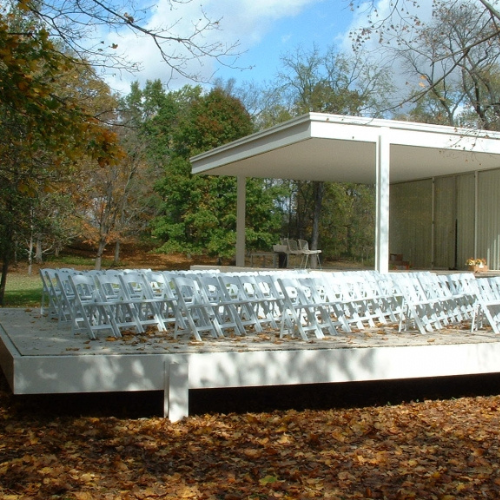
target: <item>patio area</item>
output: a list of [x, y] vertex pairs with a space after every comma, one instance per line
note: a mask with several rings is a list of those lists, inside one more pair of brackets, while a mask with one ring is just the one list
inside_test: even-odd
[[200, 342], [185, 338], [174, 339], [170, 333], [149, 330], [142, 334], [123, 334], [122, 338], [99, 336], [95, 341], [82, 334], [71, 334], [71, 327], [42, 316], [38, 310], [4, 309], [0, 311], [0, 364], [14, 394], [44, 394], [164, 391], [164, 415], [174, 422], [189, 414], [189, 390], [194, 389], [252, 387], [405, 379], [500, 373], [500, 337], [487, 328], [474, 333], [453, 327], [425, 335], [414, 331], [398, 333], [397, 325], [388, 325], [307, 341], [289, 337], [279, 338], [279, 331], [267, 330], [259, 334], [211, 339]]

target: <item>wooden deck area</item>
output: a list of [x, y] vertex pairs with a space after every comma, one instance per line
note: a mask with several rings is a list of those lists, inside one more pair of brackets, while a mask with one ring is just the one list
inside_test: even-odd
[[278, 332], [268, 331], [261, 334], [216, 339], [208, 338], [202, 342], [195, 342], [188, 338], [174, 339], [171, 334], [151, 330], [141, 335], [126, 335], [121, 339], [102, 337], [94, 341], [82, 334], [72, 335], [69, 326], [60, 326], [54, 321], [40, 316], [38, 310], [0, 309], [0, 365], [14, 394], [51, 394], [164, 390], [164, 413], [173, 421], [188, 415], [189, 389], [196, 389], [330, 383], [420, 378], [500, 373], [500, 337], [487, 329], [474, 333], [456, 328], [452, 328], [426, 335], [415, 332], [400, 332], [392, 325], [307, 342], [294, 338], [279, 339]]

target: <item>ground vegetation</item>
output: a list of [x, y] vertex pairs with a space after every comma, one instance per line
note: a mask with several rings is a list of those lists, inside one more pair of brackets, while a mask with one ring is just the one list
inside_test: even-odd
[[[202, 391], [190, 395], [193, 415], [173, 424], [161, 416], [161, 394], [86, 396], [13, 396], [0, 372], [0, 495], [6, 499], [67, 499], [82, 500], [183, 498], [219, 500], [248, 499], [432, 499], [447, 500], [497, 498], [500, 493], [499, 443], [500, 398], [496, 395], [459, 395], [474, 386], [486, 392], [499, 384], [497, 379], [458, 380], [423, 384], [351, 384], [344, 390], [332, 387], [281, 388], [256, 390]], [[408, 398], [419, 393], [423, 399], [388, 400], [402, 393]]]

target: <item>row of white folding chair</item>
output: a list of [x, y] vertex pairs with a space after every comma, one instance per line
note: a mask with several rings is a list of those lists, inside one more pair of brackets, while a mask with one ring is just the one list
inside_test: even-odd
[[405, 305], [404, 298], [398, 287], [394, 283], [391, 277], [388, 273], [381, 273], [377, 271], [358, 271], [364, 278], [366, 287], [377, 302], [387, 322], [396, 323], [400, 323], [405, 310]]
[[418, 272], [417, 277], [427, 298], [434, 303], [434, 312], [441, 325], [446, 326], [460, 323], [465, 319], [459, 306], [457, 298], [455, 298], [445, 279], [435, 273], [427, 272]]
[[396, 295], [390, 295], [381, 291], [373, 277], [361, 272], [335, 272], [331, 273], [317, 273], [313, 275], [322, 283], [322, 296], [327, 297], [329, 302], [334, 304], [332, 311], [343, 331], [352, 332], [352, 326], [361, 329], [366, 327], [371, 328], [380, 323], [385, 324], [396, 321], [401, 310], [401, 302]]
[[155, 275], [146, 275], [146, 279], [154, 286], [154, 280], [159, 281], [158, 277], [161, 273], [164, 280], [162, 316], [165, 322], [175, 322], [174, 337], [185, 333], [194, 335], [197, 340], [201, 340], [201, 334], [210, 333], [212, 337], [222, 337], [224, 331], [230, 329], [239, 334], [245, 333], [245, 325], [252, 325], [259, 329], [259, 322], [243, 311], [249, 311], [249, 307], [244, 301], [237, 304], [235, 298], [228, 296], [227, 291], [220, 281], [221, 272], [208, 270], [200, 271], [166, 271]]
[[412, 272], [406, 273], [394, 273], [390, 276], [404, 297], [405, 305], [405, 314], [401, 317], [400, 330], [407, 330], [412, 327], [416, 327], [422, 334], [442, 329], [444, 325], [442, 312], [439, 303], [441, 299], [428, 297], [417, 273]]
[[[176, 332], [186, 329], [186, 315], [179, 311], [178, 290], [173, 283], [173, 277], [187, 276], [193, 278], [215, 276], [221, 274], [213, 270], [188, 272], [180, 271], [154, 272], [146, 269], [134, 270], [80, 271], [66, 270], [47, 270], [42, 275], [44, 294], [47, 306], [42, 302], [42, 311], [47, 312], [49, 308], [54, 311], [53, 315], [61, 321], [73, 321], [76, 316], [92, 310], [89, 306], [84, 306], [80, 303], [75, 312], [75, 287], [70, 284], [68, 276], [84, 275], [94, 281], [96, 292], [92, 294], [97, 301], [95, 293], [99, 292], [99, 302], [110, 307], [95, 307], [97, 313], [85, 320], [81, 318], [78, 325], [73, 326], [74, 332], [86, 328], [90, 337], [95, 338], [95, 331], [100, 329], [100, 323], [114, 326], [114, 335], [119, 336], [122, 328], [131, 328], [143, 333], [145, 325], [154, 324], [161, 330], [165, 330], [168, 323], [174, 323]], [[238, 325], [240, 334], [246, 325], [253, 325], [257, 331], [262, 331], [261, 324], [266, 323], [273, 325], [273, 318], [266, 312], [265, 318], [260, 321], [250, 314], [250, 309], [244, 300], [250, 301], [249, 297], [240, 297], [239, 309], [241, 317]], [[260, 303], [262, 310], [266, 311], [266, 305], [270, 303], [270, 298]], [[113, 319], [107, 318], [103, 311], [107, 312]], [[220, 334], [220, 328], [216, 326], [216, 332]], [[222, 327], [227, 328], [227, 324], [223, 323]], [[91, 281], [86, 280], [89, 287]], [[186, 298], [183, 302], [186, 308]], [[82, 300], [85, 301], [85, 292]], [[206, 325], [209, 330], [212, 326]], [[207, 298], [202, 300], [209, 302]], [[210, 317], [214, 317], [213, 312]]]
[[378, 323], [387, 323], [386, 316], [388, 315], [382, 311], [381, 304], [378, 299], [379, 294], [367, 280], [363, 274], [355, 272], [339, 273], [328, 273], [328, 283], [332, 287], [342, 303], [345, 316], [344, 321], [361, 329], [365, 327], [373, 328]]
[[80, 272], [70, 268], [65, 268], [55, 269], [48, 268], [39, 270], [42, 284], [41, 314], [48, 316], [53, 319], [57, 319], [59, 324], [71, 321], [71, 316], [72, 305], [74, 298], [72, 290], [68, 280], [69, 276], [80, 274]]
[[[155, 275], [151, 270], [135, 270], [98, 272], [88, 271], [77, 275], [83, 275], [88, 279], [82, 284], [83, 302], [88, 301], [88, 295], [84, 288], [93, 283], [94, 287], [93, 297], [104, 307], [96, 308], [97, 314], [90, 305], [79, 303], [75, 306], [76, 288], [69, 284], [69, 277], [74, 275], [55, 272], [56, 277], [61, 282], [60, 286], [63, 291], [67, 288], [69, 292], [61, 294], [62, 302], [68, 305], [64, 308], [65, 319], [74, 323], [73, 331], [82, 330], [82, 326], [87, 329], [90, 337], [95, 339], [95, 331], [106, 328], [101, 325], [112, 325], [114, 335], [118, 337], [122, 329], [133, 329], [141, 334], [148, 325], [155, 325], [161, 331], [167, 328], [167, 323], [175, 323], [176, 303], [170, 288], [162, 273]], [[85, 319], [81, 317], [84, 312], [93, 314]], [[76, 315], [81, 315], [77, 325], [74, 324]], [[163, 282], [162, 288], [159, 292], [159, 282]], [[156, 279], [156, 289], [152, 286]], [[149, 274], [155, 278], [148, 279]]]
[[68, 276], [83, 274], [94, 277], [107, 274], [109, 275], [120, 274], [131, 271], [119, 271], [111, 270], [103, 271], [97, 270], [79, 271], [72, 268], [61, 268], [57, 269], [47, 268], [42, 268], [40, 274], [42, 285], [41, 314], [49, 316], [53, 318], [57, 318], [59, 322], [71, 321], [71, 304], [74, 298], [73, 293], [68, 280]]
[[465, 321], [469, 321], [473, 322], [476, 316], [479, 305], [479, 301], [477, 281], [472, 273], [452, 273], [443, 275], [439, 275], [432, 273], [419, 273], [419, 279], [423, 282], [424, 289], [429, 297], [433, 299], [438, 299], [437, 308], [444, 324], [457, 324]]
[[283, 311], [281, 317], [280, 337], [287, 334], [294, 335], [297, 331], [303, 340], [309, 340], [308, 333], [312, 333], [319, 339], [324, 338], [325, 333], [332, 335], [339, 333], [337, 329], [340, 325], [336, 311], [339, 302], [335, 298], [332, 302], [327, 294], [321, 281], [316, 275], [307, 277], [299, 275], [295, 277], [277, 277], [277, 283], [283, 296]]
[[477, 294], [468, 276], [458, 274], [440, 275], [429, 272], [411, 272], [407, 273], [395, 273], [391, 274], [392, 279], [403, 295], [405, 300], [406, 314], [399, 329], [407, 329], [414, 326], [422, 333], [431, 332], [453, 324], [458, 324], [464, 321], [473, 320], [477, 306]]
[[479, 299], [478, 294], [479, 290], [477, 284], [474, 274], [470, 273], [448, 273], [450, 274], [438, 275], [439, 279], [447, 285], [457, 305], [459, 318], [460, 321], [473, 321], [476, 316], [479, 305], [478, 300]]
[[[242, 275], [238, 276], [221, 273], [219, 275], [173, 276], [173, 282], [178, 302], [178, 313], [183, 319], [185, 325], [189, 326], [189, 333], [193, 334], [197, 340], [201, 340], [201, 334], [208, 332], [214, 337], [224, 336], [224, 331], [230, 330], [239, 336], [252, 332], [261, 333], [265, 325], [277, 329], [274, 314], [282, 309], [277, 305], [278, 299], [275, 292], [267, 293], [275, 287], [272, 280], [249, 275]], [[176, 327], [175, 336], [181, 333], [182, 327]]]
[[73, 333], [85, 333], [92, 339], [97, 339], [97, 333], [104, 330], [108, 330], [110, 334], [116, 337], [121, 337], [119, 326], [115, 323], [114, 312], [111, 308], [110, 303], [102, 298], [101, 293], [93, 276], [82, 274], [69, 276], [69, 282], [74, 296], [74, 300], [72, 306], [72, 317], [71, 321]]
[[108, 274], [97, 276], [98, 287], [102, 292], [103, 298], [112, 304], [113, 311], [119, 328], [134, 328], [137, 333], [143, 333], [146, 327], [150, 325], [156, 326], [158, 330], [163, 331], [167, 328], [161, 316], [158, 297], [155, 297], [151, 286], [142, 272], [129, 271], [112, 276]]
[[85, 330], [91, 338], [96, 338], [96, 332], [102, 330], [109, 329], [115, 337], [120, 337], [123, 329], [128, 330], [132, 329], [139, 333], [143, 333], [146, 326], [153, 324], [161, 330], [166, 329], [157, 309], [157, 302], [152, 296], [146, 283], [138, 272], [128, 272], [126, 273], [88, 273], [68, 277], [74, 296], [72, 311], [72, 318], [73, 332]]
[[286, 310], [281, 322], [281, 335], [297, 331], [305, 341], [311, 331], [318, 338], [322, 338], [325, 332], [334, 334], [340, 331], [351, 332], [353, 326], [358, 328], [373, 327], [379, 323], [400, 322], [404, 309], [404, 300], [401, 293], [389, 277], [374, 272], [316, 273], [312, 272], [307, 275], [299, 275], [276, 278], [285, 299]]
[[486, 319], [495, 333], [500, 333], [500, 278], [494, 277], [477, 279], [476, 282], [478, 293], [478, 309], [472, 325], [472, 329], [476, 329], [482, 325], [484, 319]]

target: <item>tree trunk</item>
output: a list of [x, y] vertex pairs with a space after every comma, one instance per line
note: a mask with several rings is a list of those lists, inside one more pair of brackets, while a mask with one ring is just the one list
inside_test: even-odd
[[8, 270], [9, 264], [9, 259], [5, 257], [4, 258], [2, 266], [2, 272], [0, 282], [0, 306], [5, 306], [5, 293], [7, 277]]
[[103, 239], [99, 243], [95, 263], [95, 270], [101, 270], [102, 266], [102, 257], [105, 249], [106, 243]]
[[35, 257], [35, 261], [38, 265], [43, 263], [43, 251], [42, 242], [39, 236], [36, 241]]
[[33, 254], [34, 241], [33, 240], [33, 233], [31, 230], [30, 236], [28, 252], [28, 275], [31, 276], [32, 274]]
[[2, 270], [0, 282], [0, 306], [5, 306], [5, 294], [8, 270], [13, 252], [14, 246], [13, 238], [14, 232], [13, 226], [8, 222], [4, 226], [5, 230], [3, 235], [5, 239], [2, 243], [1, 247], [2, 251], [1, 259], [3, 262], [2, 266]]
[[[313, 225], [312, 229], [311, 242], [311, 250], [318, 250], [319, 234], [319, 225], [322, 207], [322, 202], [324, 194], [325, 188], [324, 182], [315, 181], [313, 184], [314, 202]], [[316, 268], [316, 259], [312, 259], [311, 266], [312, 268]]]
[[120, 260], [120, 241], [118, 238], [115, 243], [114, 255], [114, 259], [113, 263], [114, 265], [118, 265]]

